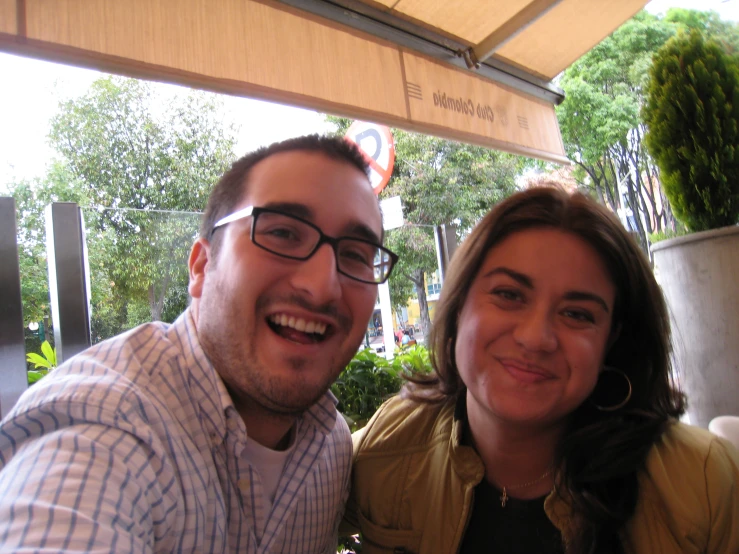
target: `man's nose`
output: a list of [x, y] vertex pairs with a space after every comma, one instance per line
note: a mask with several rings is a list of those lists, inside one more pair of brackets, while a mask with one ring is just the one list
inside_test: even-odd
[[541, 309], [533, 309], [523, 314], [514, 331], [514, 340], [519, 344], [529, 351], [535, 351], [552, 352], [557, 348], [558, 342], [551, 316], [547, 310]]
[[330, 244], [323, 244], [318, 249], [309, 259], [298, 264], [292, 277], [292, 283], [295, 288], [307, 294], [315, 304], [319, 305], [338, 300], [341, 296], [342, 292], [340, 280], [337, 268], [337, 263], [335, 251]]

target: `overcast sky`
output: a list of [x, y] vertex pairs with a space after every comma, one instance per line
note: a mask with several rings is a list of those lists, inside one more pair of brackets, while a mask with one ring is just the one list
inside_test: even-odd
[[[59, 100], [81, 95], [100, 74], [94, 71], [0, 53], [0, 75], [4, 76], [0, 90], [0, 193], [4, 190], [6, 184], [18, 179], [40, 177], [45, 173], [46, 167], [53, 154], [47, 143], [46, 136], [49, 129], [49, 121], [56, 111]], [[226, 115], [240, 127], [236, 154], [242, 154], [264, 144], [308, 133], [325, 131], [327, 127], [321, 114], [309, 110], [242, 98], [224, 96]], [[739, 21], [739, 0], [651, 0], [646, 9], [655, 14], [664, 13], [671, 7], [718, 11], [722, 19]], [[174, 85], [161, 85], [171, 91], [179, 89]]]

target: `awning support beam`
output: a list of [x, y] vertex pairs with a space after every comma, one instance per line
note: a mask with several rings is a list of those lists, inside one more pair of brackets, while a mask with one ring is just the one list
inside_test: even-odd
[[[356, 0], [278, 0], [282, 3], [359, 30], [463, 69], [470, 70], [462, 55], [470, 45], [457, 42], [447, 37]], [[564, 92], [552, 83], [495, 59], [487, 59], [474, 73], [479, 76], [555, 105], [560, 104], [564, 99]], [[549, 2], [558, 2], [562, 0], [545, 0]], [[536, 5], [544, 0], [535, 0]]]
[[477, 45], [465, 49], [461, 54], [466, 63], [468, 68], [479, 68], [481, 63], [486, 60], [505, 44], [543, 16], [563, 0], [534, 0], [522, 9]]

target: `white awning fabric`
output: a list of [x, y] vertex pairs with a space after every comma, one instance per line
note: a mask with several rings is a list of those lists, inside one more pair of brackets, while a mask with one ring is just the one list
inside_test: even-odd
[[381, 0], [377, 2], [353, 0], [122, 0], [0, 0], [0, 50], [133, 76], [179, 83], [199, 88], [275, 101], [454, 139], [552, 161], [567, 162], [553, 107], [563, 96], [550, 80], [647, 4], [644, 0]]

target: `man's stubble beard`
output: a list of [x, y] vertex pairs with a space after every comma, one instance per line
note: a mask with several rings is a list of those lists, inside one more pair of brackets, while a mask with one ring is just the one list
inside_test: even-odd
[[[343, 354], [337, 351], [328, 362], [331, 371], [325, 371], [325, 377], [318, 386], [310, 386], [298, 379], [288, 382], [284, 377], [276, 378], [257, 358], [258, 347], [255, 329], [261, 310], [247, 318], [238, 313], [239, 309], [234, 303], [223, 300], [229, 297], [222, 290], [222, 285], [220, 281], [205, 286], [199, 303], [198, 328], [199, 340], [206, 355], [226, 385], [237, 408], [241, 406], [256, 405], [260, 411], [281, 416], [298, 416], [315, 404], [326, 392], [352, 358], [354, 353], [361, 343], [361, 338], [354, 349], [349, 349]], [[310, 359], [294, 357], [286, 360], [293, 370], [304, 371]], [[229, 322], [243, 322], [242, 326], [228, 325]], [[257, 307], [267, 302], [256, 301]]]

